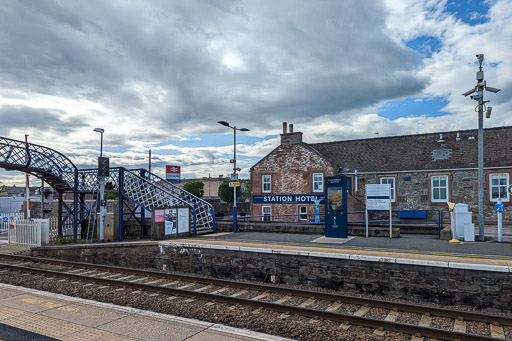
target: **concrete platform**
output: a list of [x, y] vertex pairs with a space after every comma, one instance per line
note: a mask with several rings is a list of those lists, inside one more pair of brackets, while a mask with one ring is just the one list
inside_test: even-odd
[[0, 283], [0, 337], [5, 340], [98, 340], [113, 341], [136, 340], [151, 340], [230, 341], [268, 340], [283, 341], [288, 339], [226, 326], [119, 306], [9, 285]]
[[185, 242], [197, 244], [224, 247], [230, 246], [237, 247], [247, 247], [273, 250], [277, 252], [281, 250], [296, 251], [303, 254], [328, 253], [336, 254], [337, 258], [344, 254], [348, 259], [358, 256], [383, 257], [400, 262], [407, 259], [416, 261], [439, 262], [439, 266], [445, 266], [450, 263], [460, 263], [512, 267], [512, 243], [508, 242], [499, 243], [492, 240], [481, 242], [463, 242], [456, 244], [451, 244], [445, 240], [439, 240], [436, 236], [414, 235], [402, 235], [398, 238], [352, 237], [345, 239], [329, 238], [319, 235], [250, 232], [234, 233], [225, 232], [202, 236], [192, 239], [171, 240], [168, 242]]

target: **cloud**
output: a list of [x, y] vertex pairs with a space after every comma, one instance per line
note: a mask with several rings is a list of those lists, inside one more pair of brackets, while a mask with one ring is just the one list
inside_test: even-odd
[[[474, 103], [460, 94], [475, 85], [475, 53], [485, 53], [485, 70], [489, 85], [504, 89], [498, 94], [485, 95], [492, 101], [493, 115], [485, 126], [512, 124], [512, 79], [510, 37], [512, 33], [512, 0], [488, 1], [487, 21], [470, 25], [447, 10], [448, 2], [431, 0], [341, 1], [324, 1], [319, 4], [303, 0], [261, 1], [199, 1], [173, 2], [156, 0], [151, 2], [83, 0], [70, 2], [34, 0], [7, 2], [0, 7], [0, 98], [1, 136], [22, 138], [28, 132], [32, 142], [46, 145], [65, 153], [81, 166], [94, 167], [99, 147], [99, 136], [91, 130], [96, 127], [105, 128], [104, 141], [106, 153], [111, 155], [115, 164], [138, 167], [147, 166], [147, 151], [152, 148], [156, 166], [168, 163], [187, 165], [186, 172], [200, 176], [208, 172], [227, 173], [232, 145], [228, 135], [224, 146], [183, 147], [179, 141], [202, 141], [201, 135], [225, 133], [225, 128], [215, 123], [220, 120], [249, 128], [259, 141], [238, 145], [244, 171], [278, 145], [281, 121], [287, 121], [303, 132], [305, 142], [315, 142], [375, 136], [377, 130], [380, 136], [476, 127]], [[443, 98], [448, 102], [442, 110], [449, 114], [440, 117], [415, 116], [390, 120], [378, 115], [385, 103], [411, 97], [418, 99]], [[407, 42], [431, 38], [436, 47], [426, 52], [408, 47]]]

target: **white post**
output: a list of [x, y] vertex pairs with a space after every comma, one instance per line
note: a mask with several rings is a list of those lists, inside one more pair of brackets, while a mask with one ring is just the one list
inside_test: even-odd
[[[500, 210], [498, 213], [497, 211], [498, 221], [498, 242], [502, 242], [502, 213]], [[502, 203], [501, 198], [498, 199], [498, 204], [500, 204]]]
[[389, 229], [390, 234], [390, 238], [392, 238], [392, 212], [391, 195], [391, 187], [389, 183], [388, 186], [388, 190], [389, 214], [389, 225], [390, 225]]

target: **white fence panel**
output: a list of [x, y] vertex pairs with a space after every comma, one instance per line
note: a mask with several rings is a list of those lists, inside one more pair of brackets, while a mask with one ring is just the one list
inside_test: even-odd
[[12, 216], [14, 220], [20, 220], [25, 218], [23, 212], [19, 212], [15, 213], [6, 213], [0, 214], [0, 231], [6, 231], [9, 227], [11, 218]]
[[49, 236], [50, 224], [48, 219], [25, 219], [21, 220], [15, 220], [14, 224], [14, 228], [8, 228], [8, 235], [9, 245], [24, 246], [30, 247], [41, 246], [42, 242], [45, 243], [49, 243]]

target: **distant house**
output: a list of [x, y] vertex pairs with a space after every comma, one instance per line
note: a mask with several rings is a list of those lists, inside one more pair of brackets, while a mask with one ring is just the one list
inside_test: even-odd
[[[478, 212], [477, 130], [469, 130], [352, 140], [309, 144], [302, 141], [302, 133], [287, 129], [287, 124], [283, 123], [280, 145], [251, 168], [252, 195], [259, 198], [263, 195], [279, 199], [278, 195], [308, 194], [324, 196], [324, 180], [326, 176], [345, 176], [350, 177], [352, 192], [348, 199], [349, 211], [357, 210], [364, 206], [365, 184], [391, 184], [393, 210], [443, 209], [448, 213], [447, 202], [466, 203], [476, 220]], [[510, 204], [510, 196], [507, 191], [512, 175], [512, 151], [508, 146], [512, 140], [512, 126], [484, 129], [485, 219], [494, 223], [496, 219], [494, 205], [500, 197], [507, 208]], [[315, 205], [309, 202], [291, 204], [277, 200], [257, 203], [251, 201], [251, 215], [296, 214], [294, 218], [287, 219], [296, 221], [301, 218], [300, 214], [315, 213]], [[503, 220], [512, 219], [512, 212], [506, 208]]]

